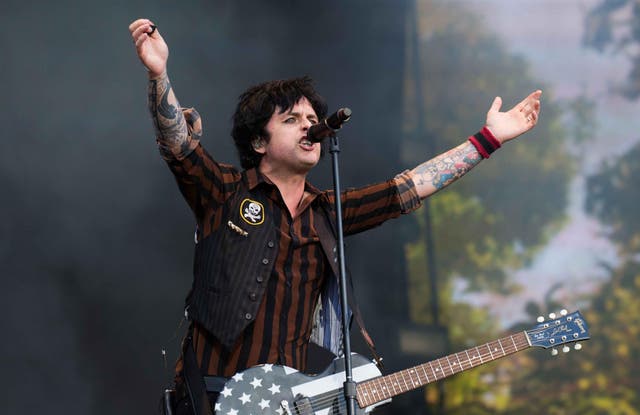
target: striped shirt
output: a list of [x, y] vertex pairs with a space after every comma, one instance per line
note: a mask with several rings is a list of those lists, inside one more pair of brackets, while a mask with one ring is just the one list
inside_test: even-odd
[[[196, 359], [203, 375], [230, 377], [237, 372], [262, 363], [274, 363], [288, 366], [304, 371], [306, 363], [309, 338], [313, 327], [313, 312], [324, 282], [332, 273], [325, 257], [315, 225], [324, 213], [320, 203], [334, 203], [334, 192], [320, 191], [308, 183], [296, 217], [292, 218], [277, 187], [256, 169], [246, 171], [250, 191], [262, 191], [266, 195], [275, 227], [280, 231], [278, 251], [264, 297], [250, 299], [261, 303], [254, 320], [239, 337], [231, 349], [225, 349], [215, 337], [195, 321], [191, 327]], [[199, 237], [204, 238], [226, 223], [222, 207], [242, 179], [241, 173], [232, 166], [216, 162], [199, 143], [197, 131], [193, 131], [190, 123], [191, 136], [177, 151], [160, 150], [177, 180], [181, 191], [196, 216]], [[345, 235], [351, 235], [379, 225], [389, 219], [414, 210], [421, 204], [411, 177], [405, 172], [390, 180], [356, 189], [350, 189], [342, 192], [343, 228]], [[183, 363], [179, 360], [176, 367], [177, 381], [179, 381]]]

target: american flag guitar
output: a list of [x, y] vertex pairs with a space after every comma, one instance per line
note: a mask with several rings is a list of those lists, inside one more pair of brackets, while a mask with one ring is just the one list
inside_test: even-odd
[[[563, 311], [560, 317], [541, 322], [531, 329], [388, 375], [382, 376], [376, 365], [361, 355], [352, 354], [353, 380], [357, 382], [356, 395], [356, 413], [360, 415], [371, 411], [376, 407], [391, 401], [392, 397], [461, 372], [534, 346], [553, 349], [552, 354], [557, 354], [556, 346], [564, 345], [565, 353], [569, 349], [566, 344], [589, 339], [587, 323], [579, 311], [569, 314]], [[346, 415], [346, 404], [342, 388], [345, 380], [343, 359], [337, 359], [320, 375], [309, 376], [289, 367], [268, 364], [253, 367], [235, 375], [227, 381], [215, 405], [215, 414], [223, 415]], [[581, 348], [578, 342], [574, 348]]]

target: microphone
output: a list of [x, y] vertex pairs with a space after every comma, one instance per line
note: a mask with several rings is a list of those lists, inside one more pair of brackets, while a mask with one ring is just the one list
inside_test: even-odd
[[342, 108], [318, 123], [311, 126], [307, 132], [307, 138], [312, 142], [320, 142], [325, 138], [334, 135], [336, 130], [339, 130], [342, 126], [342, 124], [349, 120], [352, 112], [349, 108]]

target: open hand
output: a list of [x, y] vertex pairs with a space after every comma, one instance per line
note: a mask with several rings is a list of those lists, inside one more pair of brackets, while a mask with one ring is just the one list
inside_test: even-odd
[[150, 77], [157, 77], [166, 71], [166, 66], [169, 54], [168, 47], [161, 35], [150, 20], [146, 19], [137, 19], [129, 25], [129, 30], [136, 46], [138, 56], [143, 64], [148, 70]]
[[486, 125], [496, 138], [502, 143], [512, 139], [526, 132], [534, 127], [537, 123], [540, 111], [540, 98], [543, 91], [537, 90], [506, 112], [500, 112], [503, 100], [499, 97], [495, 98], [487, 114]]

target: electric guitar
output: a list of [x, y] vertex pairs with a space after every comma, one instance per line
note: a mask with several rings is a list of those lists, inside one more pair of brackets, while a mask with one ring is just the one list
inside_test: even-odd
[[[374, 363], [359, 354], [352, 354], [352, 373], [356, 386], [356, 414], [360, 415], [371, 411], [376, 407], [391, 401], [392, 397], [475, 367], [532, 347], [552, 348], [552, 355], [558, 354], [556, 347], [563, 345], [563, 352], [569, 351], [568, 343], [589, 339], [588, 325], [579, 311], [568, 314], [563, 310], [560, 317], [545, 322], [538, 319], [539, 323], [531, 329], [391, 374], [383, 376]], [[227, 381], [215, 405], [215, 413], [222, 415], [343, 415], [347, 412], [343, 386], [346, 379], [344, 371], [344, 360], [340, 358], [335, 360], [322, 374], [311, 376], [305, 375], [290, 367], [267, 364], [256, 366], [238, 373]], [[579, 350], [582, 346], [576, 342], [575, 349]]]

